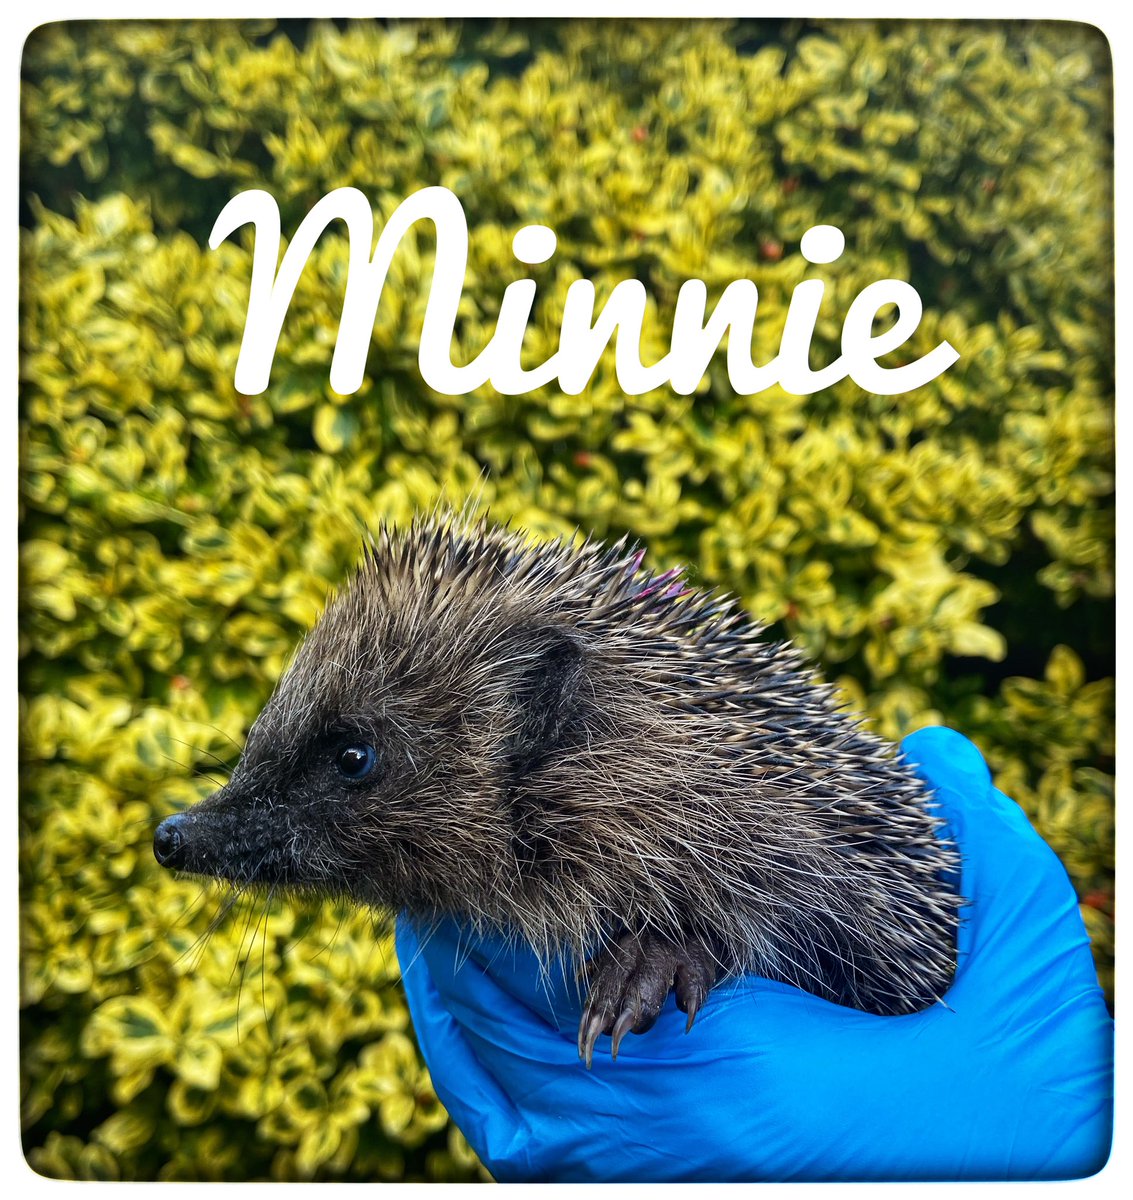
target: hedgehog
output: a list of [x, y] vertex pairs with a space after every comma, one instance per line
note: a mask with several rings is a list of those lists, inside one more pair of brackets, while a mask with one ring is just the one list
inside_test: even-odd
[[626, 1032], [647, 1032], [672, 993], [689, 1030], [714, 985], [748, 972], [875, 1015], [908, 1015], [941, 1000], [955, 974], [958, 856], [934, 812], [930, 790], [888, 744], [865, 729], [788, 643], [773, 641], [732, 595], [694, 590], [680, 568], [653, 574], [638, 545], [571, 538], [542, 544], [485, 518], [435, 511], [399, 531], [385, 526], [366, 541], [359, 567], [306, 636], [251, 729], [229, 782], [205, 800], [162, 821], [154, 836], [154, 856], [165, 867], [229, 882], [350, 900], [369, 909], [403, 914], [424, 930], [449, 917], [476, 933], [502, 934], [533, 947], [543, 961], [569, 959], [587, 993], [579, 1027], [578, 1053], [589, 1069], [599, 1035], [610, 1034], [614, 1059]]

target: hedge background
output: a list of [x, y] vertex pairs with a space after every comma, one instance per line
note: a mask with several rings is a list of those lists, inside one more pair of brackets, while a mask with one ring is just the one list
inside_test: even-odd
[[[476, 1160], [439, 1105], [412, 1038], [387, 929], [356, 912], [239, 904], [159, 870], [150, 853], [155, 822], [218, 784], [298, 637], [357, 557], [361, 528], [473, 490], [483, 471], [492, 511], [538, 533], [636, 534], [656, 567], [687, 563], [695, 580], [733, 590], [778, 633], [794, 637], [891, 738], [942, 721], [971, 735], [1071, 871], [1108, 989], [1113, 939], [1113, 371], [1110, 57], [1101, 34], [1075, 24], [652, 23], [82, 23], [38, 28], [24, 49], [21, 379], [21, 995], [24, 1146], [37, 1171], [77, 1178], [477, 1178]], [[812, 397], [733, 395], [719, 356], [697, 395], [621, 395], [607, 354], [585, 394], [435, 396], [422, 384], [415, 359], [432, 258], [431, 232], [403, 244], [382, 301], [364, 389], [341, 398], [327, 384], [347, 259], [342, 226], [327, 231], [300, 283], [265, 395], [244, 398], [232, 386], [247, 302], [251, 231], [210, 252], [204, 244], [216, 214], [236, 191], [264, 186], [279, 199], [285, 234], [333, 186], [362, 187], [382, 219], [411, 191], [439, 182], [458, 193], [473, 232], [458, 348], [465, 361], [491, 336], [518, 226], [546, 222], [558, 232], [558, 253], [541, 268], [529, 363], [554, 350], [565, 287], [590, 277], [602, 300], [619, 279], [638, 276], [656, 303], [642, 354], [661, 356], [678, 284], [702, 277], [714, 299], [730, 279], [751, 276], [761, 290], [755, 360], [774, 354], [792, 287], [806, 275], [829, 280], [812, 361], [836, 355], [842, 314], [860, 288], [885, 275], [912, 281], [926, 303], [916, 354], [947, 338], [963, 356], [944, 376], [906, 396], [872, 397], [847, 381]], [[797, 251], [802, 232], [819, 222], [843, 228], [848, 249], [836, 264], [811, 269]]]

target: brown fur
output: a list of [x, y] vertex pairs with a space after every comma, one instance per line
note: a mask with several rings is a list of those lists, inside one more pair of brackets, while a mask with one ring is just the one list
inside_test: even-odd
[[[251, 731], [243, 758], [228, 787], [184, 816], [181, 866], [201, 873], [349, 896], [362, 903], [407, 912], [424, 922], [452, 914], [479, 929], [512, 932], [550, 957], [565, 952], [579, 959], [626, 930], [712, 944], [723, 973], [754, 971], [849, 1005], [880, 1013], [914, 1012], [943, 994], [952, 978], [958, 899], [944, 877], [958, 868], [954, 849], [939, 837], [925, 786], [885, 745], [843, 712], [788, 646], [760, 641], [760, 629], [730, 600], [691, 592], [675, 575], [650, 576], [627, 546], [531, 545], [521, 534], [436, 516], [378, 536], [356, 574], [309, 635]], [[335, 773], [334, 754], [351, 741], [373, 745], [379, 762], [373, 780], [346, 784]]]

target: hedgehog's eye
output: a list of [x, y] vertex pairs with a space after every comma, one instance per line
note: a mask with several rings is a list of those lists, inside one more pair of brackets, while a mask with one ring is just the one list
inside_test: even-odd
[[368, 777], [377, 765], [377, 754], [372, 746], [362, 743], [349, 743], [340, 748], [335, 757], [335, 765], [340, 775], [352, 782], [358, 782]]

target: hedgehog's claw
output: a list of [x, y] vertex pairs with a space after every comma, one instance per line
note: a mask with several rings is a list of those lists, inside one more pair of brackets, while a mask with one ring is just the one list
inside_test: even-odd
[[691, 1031], [695, 1018], [715, 981], [716, 967], [711, 955], [704, 951], [703, 953], [689, 952], [677, 968], [674, 986], [677, 1007], [687, 1014], [686, 1033]]
[[579, 1056], [585, 1063], [587, 1070], [591, 1070], [594, 1049], [597, 1038], [603, 1031], [605, 1020], [602, 1015], [596, 1014], [590, 1015], [588, 1021], [585, 1013], [580, 1025], [579, 1044]]
[[687, 1033], [715, 981], [715, 961], [707, 947], [697, 941], [679, 945], [650, 934], [638, 936], [627, 934], [588, 965], [591, 989], [580, 1024], [578, 1043], [580, 1057], [590, 1069], [597, 1037], [603, 1033], [611, 1033], [611, 1056], [615, 1060], [626, 1032], [644, 1033], [653, 1026], [670, 992], [675, 992], [678, 1007], [688, 1014]]
[[689, 1002], [687, 1008], [683, 1010], [687, 1012], [687, 1018], [685, 1032], [687, 1034], [691, 1032], [695, 1019], [696, 1015], [699, 1010], [699, 1004], [695, 995]]
[[621, 1013], [614, 1026], [612, 1032], [611, 1056], [613, 1061], [616, 1061], [619, 1048], [624, 1035], [635, 1023], [635, 1013], [628, 1009]]

